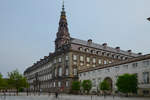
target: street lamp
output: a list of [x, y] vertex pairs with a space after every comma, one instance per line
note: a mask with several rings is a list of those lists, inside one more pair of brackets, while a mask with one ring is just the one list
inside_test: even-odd
[[146, 19], [148, 20], [149, 21], [150, 21], [150, 17]]

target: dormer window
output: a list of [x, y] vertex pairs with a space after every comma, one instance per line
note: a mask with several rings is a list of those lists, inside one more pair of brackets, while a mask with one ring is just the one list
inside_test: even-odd
[[89, 49], [87, 48], [86, 47], [85, 52], [89, 52]]
[[78, 50], [83, 51], [83, 48], [81, 47], [78, 48], [80, 49]]
[[99, 56], [101, 52], [99, 51], [96, 52]]
[[105, 52], [102, 52], [103, 57], [105, 54]]
[[91, 53], [94, 54], [95, 54], [95, 50], [91, 50]]
[[108, 58], [110, 55], [108, 52], [107, 54]]

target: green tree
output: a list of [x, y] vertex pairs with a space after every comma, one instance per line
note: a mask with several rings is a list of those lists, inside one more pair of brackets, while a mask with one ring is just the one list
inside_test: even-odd
[[119, 92], [120, 90], [120, 92], [128, 94], [129, 93], [136, 93], [138, 88], [137, 83], [137, 78], [136, 74], [124, 74], [120, 76], [119, 76], [117, 80], [116, 85], [118, 89]]
[[84, 92], [90, 93], [88, 92], [90, 91], [92, 87], [92, 83], [91, 80], [84, 80], [82, 83], [82, 85]]
[[73, 81], [72, 84], [72, 92], [74, 93], [78, 93], [80, 89], [80, 82], [78, 81]]
[[20, 88], [26, 88], [28, 85], [26, 78], [21, 74], [20, 74], [18, 70], [14, 70], [14, 71], [8, 73], [8, 78], [9, 76], [8, 81], [8, 85], [9, 83], [11, 88], [15, 88], [17, 91], [17, 96], [18, 94], [19, 87]]
[[106, 80], [102, 81], [100, 84], [99, 82], [99, 86], [100, 90], [105, 91], [106, 90], [110, 90], [110, 89], [109, 85]]
[[3, 82], [4, 82], [1, 72], [0, 74], [0, 89], [3, 88]]

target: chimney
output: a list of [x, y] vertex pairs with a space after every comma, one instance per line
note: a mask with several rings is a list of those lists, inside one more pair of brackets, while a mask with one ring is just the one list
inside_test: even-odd
[[88, 43], [89, 45], [92, 44], [92, 39], [88, 39]]
[[48, 57], [46, 56], [44, 56], [44, 59]]

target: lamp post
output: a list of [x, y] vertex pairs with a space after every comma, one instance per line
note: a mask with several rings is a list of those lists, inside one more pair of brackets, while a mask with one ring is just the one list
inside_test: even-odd
[[150, 21], [150, 17], [146, 19], [148, 20], [149, 21]]

